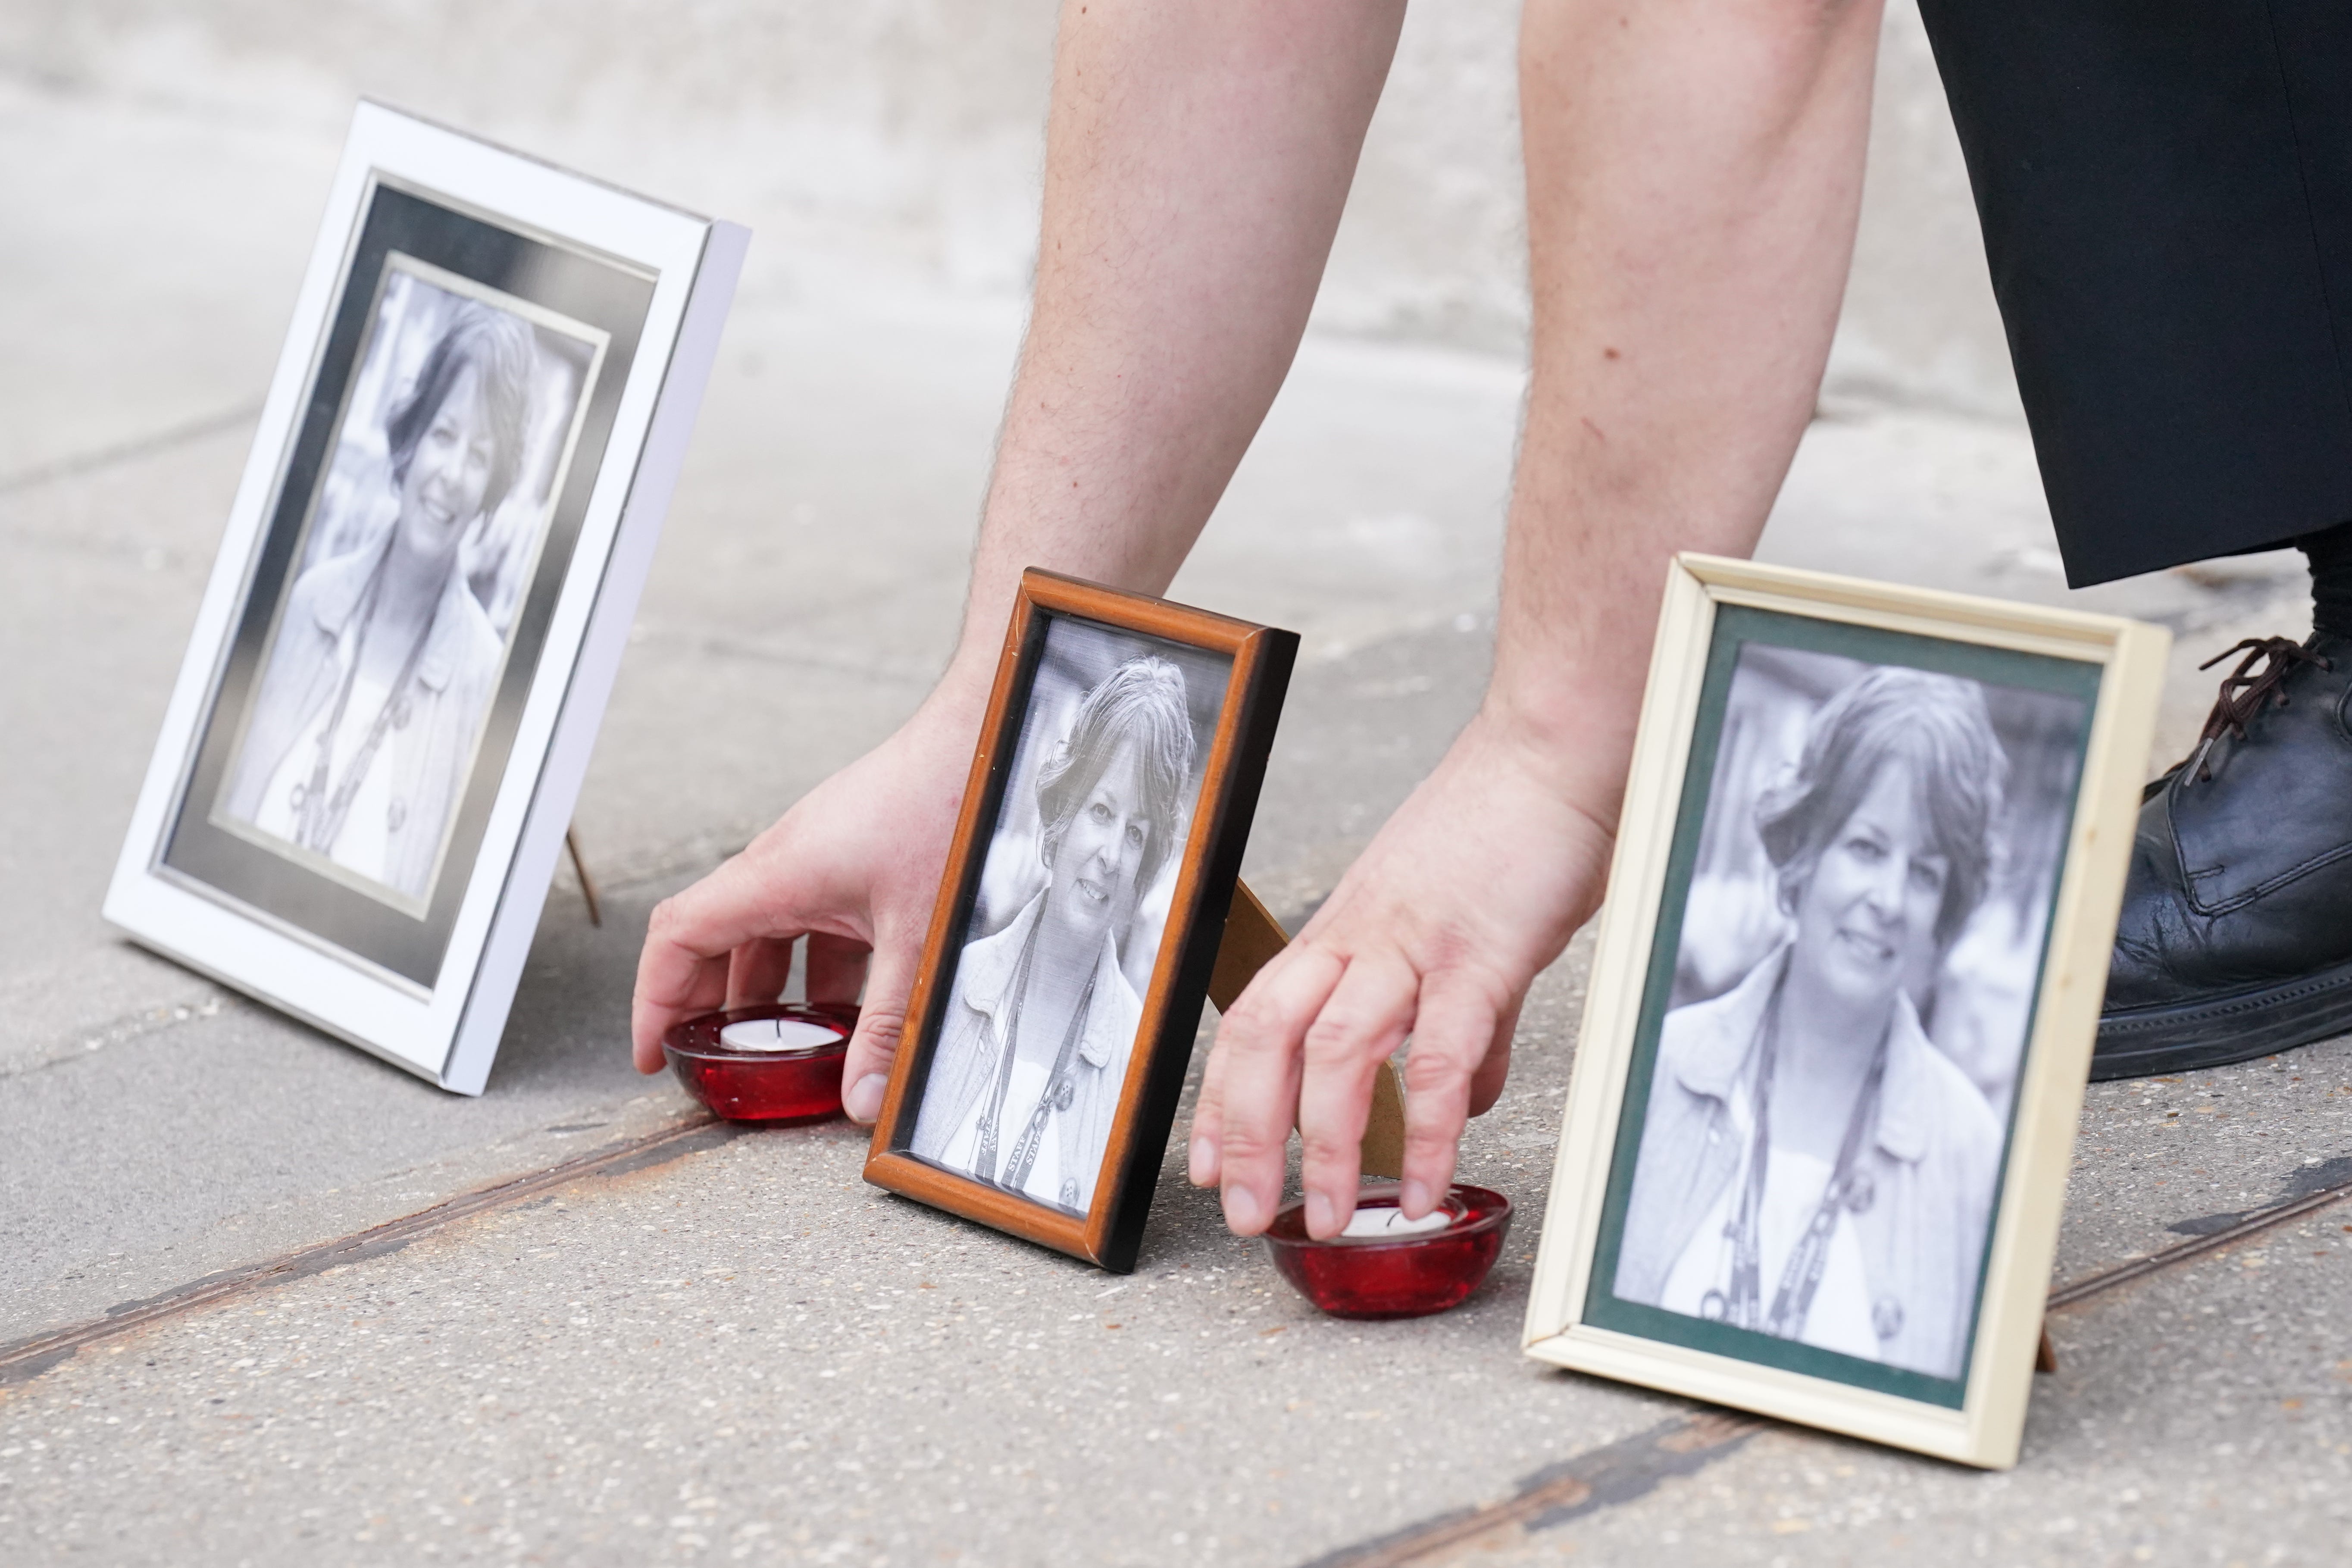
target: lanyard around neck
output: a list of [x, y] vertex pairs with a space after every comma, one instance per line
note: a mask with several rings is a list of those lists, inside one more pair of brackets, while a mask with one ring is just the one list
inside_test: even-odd
[[1095, 974], [1091, 973], [1072, 1013], [1052, 1071], [1014, 1145], [1001, 1182], [995, 1175], [1002, 1119], [1018, 1046], [1018, 1035], [1034, 951], [1045, 914], [1042, 909], [1024, 944], [1016, 970], [998, 1073], [982, 1115], [972, 1173], [978, 1179], [1018, 1192], [1024, 1188], [1034, 1166], [1045, 1125], [1055, 1111], [1066, 1110], [1075, 1094], [1069, 1068], [1094, 994]]
[[359, 630], [329, 719], [319, 736], [311, 776], [297, 801], [297, 842], [320, 854], [329, 854], [341, 831], [352, 804], [403, 702], [437, 616], [437, 605], [429, 612], [369, 729], [338, 784], [329, 790], [332, 752], [364, 656], [369, 630], [373, 629], [390, 549], [373, 570], [358, 614]]
[[1868, 1182], [1854, 1170], [1866, 1131], [1875, 1122], [1892, 1031], [1891, 1019], [1851, 1111], [1835, 1163], [1806, 1229], [1786, 1259], [1769, 1315], [1763, 1311], [1760, 1273], [1761, 1217], [1769, 1169], [1771, 1088], [1776, 1076], [1781, 991], [1776, 984], [1761, 1025], [1753, 1100], [1753, 1123], [1748, 1167], [1732, 1231], [1733, 1256], [1728, 1294], [1710, 1291], [1702, 1304], [1702, 1315], [1785, 1339], [1800, 1337], [1826, 1265], [1831, 1243], [1842, 1209], [1866, 1207]]

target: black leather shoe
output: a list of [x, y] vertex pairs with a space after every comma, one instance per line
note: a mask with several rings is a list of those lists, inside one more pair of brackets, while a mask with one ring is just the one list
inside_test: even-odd
[[2318, 634], [2301, 646], [2281, 637], [2239, 644], [2245, 657], [2227, 680], [2196, 752], [2148, 791], [2141, 814], [2090, 1076], [2098, 1081], [2240, 1062], [2352, 1030], [2352, 638]]

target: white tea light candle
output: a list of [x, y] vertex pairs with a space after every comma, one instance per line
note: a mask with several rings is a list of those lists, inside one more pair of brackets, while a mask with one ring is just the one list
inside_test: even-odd
[[1444, 1228], [1457, 1217], [1443, 1205], [1418, 1219], [1407, 1218], [1401, 1208], [1388, 1205], [1358, 1208], [1340, 1235], [1343, 1238], [1382, 1239], [1421, 1234]]
[[791, 1053], [809, 1051], [837, 1042], [845, 1037], [843, 1031], [798, 1018], [759, 1018], [730, 1023], [719, 1030], [719, 1043], [734, 1050], [772, 1053]]

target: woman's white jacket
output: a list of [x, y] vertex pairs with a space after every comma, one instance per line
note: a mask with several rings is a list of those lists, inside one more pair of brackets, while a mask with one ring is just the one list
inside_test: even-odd
[[[966, 944], [959, 958], [952, 994], [925, 1087], [910, 1151], [918, 1157], [937, 1161], [1000, 1070], [1021, 951], [1041, 916], [1046, 894], [1041, 890], [1002, 931]], [[1073, 1069], [1073, 1103], [1055, 1117], [1061, 1206], [1083, 1213], [1089, 1209], [1141, 1017], [1142, 1005], [1119, 967], [1115, 937], [1107, 934], [1096, 965], [1093, 993]], [[1003, 1124], [1005, 1153], [1033, 1107], [1006, 1106]]]
[[[1973, 1327], [1977, 1288], [2000, 1166], [2003, 1133], [1977, 1088], [1927, 1038], [1908, 997], [1898, 993], [1876, 1125], [1857, 1162], [1873, 1193], [1866, 1207], [1852, 1216], [1865, 1262], [1873, 1318], [1885, 1363], [1945, 1379], [1960, 1375]], [[1784, 944], [1724, 995], [1674, 1010], [1664, 1019], [1636, 1171], [1626, 1211], [1613, 1292], [1622, 1300], [1655, 1305], [1677, 1258], [1743, 1163], [1730, 1103], [1789, 958]], [[1768, 1300], [1778, 1282], [1765, 1280]]]
[[[408, 692], [393, 694], [405, 704], [373, 765], [391, 768], [386, 883], [414, 898], [427, 895], [451, 813], [466, 783], [480, 723], [503, 667], [503, 643], [460, 573], [453, 569], [438, 602]], [[338, 652], [391, 535], [382, 542], [317, 565], [300, 576], [291, 592], [253, 705], [250, 727], [235, 765], [226, 803], [227, 816], [255, 821], [269, 782], [291, 748], [334, 698], [344, 669]], [[374, 715], [352, 713], [344, 721], [366, 726]]]

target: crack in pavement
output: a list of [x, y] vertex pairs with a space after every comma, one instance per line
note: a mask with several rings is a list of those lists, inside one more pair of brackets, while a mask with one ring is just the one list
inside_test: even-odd
[[41, 463], [10, 475], [0, 476], [0, 497], [15, 495], [64, 479], [84, 475], [151, 456], [236, 428], [257, 419], [263, 405], [257, 399], [112, 445]]
[[742, 1124], [722, 1121], [703, 1113], [523, 1176], [470, 1192], [401, 1218], [267, 1261], [219, 1272], [152, 1296], [119, 1304], [102, 1318], [0, 1345], [0, 1388], [29, 1381], [89, 1347], [182, 1314], [402, 1249], [414, 1241], [452, 1223], [546, 1193], [586, 1177], [617, 1178], [730, 1142], [748, 1129]]
[[0, 1083], [81, 1058], [91, 1052], [164, 1032], [183, 1024], [218, 1016], [229, 1004], [242, 999], [223, 988], [199, 1001], [158, 1005], [111, 1019], [92, 1027], [75, 1030], [47, 1047], [14, 1063], [0, 1066]]
[[939, 677], [929, 666], [845, 655], [793, 644], [781, 639], [682, 630], [647, 619], [632, 627], [631, 645], [650, 643], [696, 654], [731, 658], [792, 668], [845, 675], [866, 681], [916, 687], [928, 690]]

